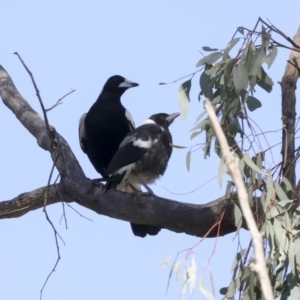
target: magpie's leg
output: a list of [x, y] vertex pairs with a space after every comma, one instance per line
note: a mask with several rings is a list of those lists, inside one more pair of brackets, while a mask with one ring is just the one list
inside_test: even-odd
[[148, 193], [153, 196], [156, 197], [156, 196], [149, 186], [137, 175], [133, 172], [131, 173], [138, 179], [142, 186], [144, 186]]
[[133, 184], [129, 183], [126, 185], [128, 186], [135, 192], [140, 192], [140, 190], [136, 188]]

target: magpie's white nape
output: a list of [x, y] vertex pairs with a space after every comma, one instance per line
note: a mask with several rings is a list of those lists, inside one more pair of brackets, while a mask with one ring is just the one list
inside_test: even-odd
[[[175, 113], [171, 114], [159, 113], [152, 116], [140, 126], [128, 134], [120, 145], [118, 150], [112, 159], [107, 169], [107, 173], [110, 175], [105, 187], [107, 191], [115, 188], [119, 185], [125, 186], [134, 186], [143, 182], [147, 184], [152, 183], [162, 175], [165, 171], [172, 152], [172, 137], [168, 128], [172, 123], [181, 113]], [[144, 237], [148, 234], [155, 235], [160, 231], [159, 227], [141, 224], [133, 224], [132, 229], [135, 235]]]

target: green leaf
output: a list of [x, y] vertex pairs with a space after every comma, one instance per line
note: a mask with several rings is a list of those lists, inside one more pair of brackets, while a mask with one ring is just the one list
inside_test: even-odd
[[261, 102], [256, 98], [252, 96], [249, 95], [247, 98], [247, 103], [246, 101], [247, 106], [250, 111], [253, 111], [262, 106]]
[[259, 173], [263, 175], [267, 175], [267, 174], [257, 167], [248, 154], [245, 154], [243, 157], [244, 162], [253, 170], [257, 173]]
[[282, 227], [280, 223], [277, 218], [274, 218], [273, 223], [275, 235], [278, 241], [280, 246], [281, 246], [281, 249], [285, 251], [286, 247], [284, 235]]
[[250, 66], [249, 75], [256, 75], [259, 70], [260, 69], [264, 59], [265, 55], [264, 49], [261, 47], [259, 48], [257, 48], [250, 62]]
[[264, 47], [265, 51], [266, 51], [269, 45], [271, 37], [271, 34], [267, 32], [264, 26], [262, 25], [261, 37], [262, 39], [262, 46]]
[[235, 86], [237, 90], [246, 90], [248, 86], [248, 73], [246, 67], [242, 64], [240, 63], [238, 66], [233, 69], [233, 81]]
[[196, 280], [197, 270], [196, 263], [194, 257], [193, 257], [191, 261], [191, 265], [192, 266], [188, 267], [188, 272], [190, 288], [190, 292], [192, 295], [195, 288]]
[[299, 238], [295, 240], [294, 245], [296, 256], [296, 261], [299, 266], [300, 264], [300, 240]]
[[225, 68], [224, 75], [223, 73], [224, 77], [224, 84], [226, 88], [227, 86], [232, 73], [233, 68], [237, 60], [234, 58], [235, 59], [231, 59], [227, 64]]
[[239, 42], [240, 38], [235, 38], [231, 40], [227, 45], [224, 51], [223, 57], [222, 61], [223, 59], [223, 61], [229, 58], [227, 57], [230, 55], [228, 55], [231, 49]]
[[210, 52], [214, 51], [218, 51], [218, 49], [216, 48], [211, 48], [207, 46], [203, 46], [202, 49], [205, 51]]
[[200, 277], [200, 283], [199, 288], [201, 292], [206, 298], [210, 300], [214, 300], [214, 298], [212, 294], [205, 288], [204, 277], [202, 274]]
[[180, 149], [184, 149], [188, 147], [184, 146], [181, 146], [173, 144], [170, 143], [170, 146], [174, 148]]
[[252, 58], [253, 58], [255, 51], [255, 44], [254, 46], [253, 42], [249, 42], [251, 43], [248, 43], [245, 49], [242, 54], [241, 58], [241, 62], [244, 64], [248, 71], [248, 73], [251, 67]]
[[199, 131], [195, 131], [191, 134], [190, 139], [193, 139], [194, 138], [203, 132], [203, 130]]
[[287, 280], [288, 286], [292, 300], [299, 300], [299, 287], [297, 283], [297, 278], [291, 273], [290, 272], [287, 276]]
[[202, 92], [207, 99], [212, 92], [212, 87], [210, 85], [210, 80], [211, 78], [208, 74], [207, 76], [205, 69], [201, 74], [199, 82], [200, 86]]
[[197, 124], [189, 130], [190, 132], [198, 129], [202, 129], [200, 130], [203, 131], [205, 129], [206, 125], [210, 123], [210, 120], [207, 118], [203, 120]]
[[270, 174], [269, 173], [266, 177], [267, 181], [267, 187], [266, 191], [267, 189], [266, 199], [264, 205], [263, 204], [264, 211], [267, 211], [268, 208], [272, 197], [273, 197], [274, 188], [272, 178]]
[[212, 291], [213, 296], [215, 296], [215, 288], [214, 279], [212, 274], [210, 271], [210, 280]]
[[220, 52], [214, 52], [206, 56], [199, 60], [197, 64], [196, 63], [196, 67], [200, 67], [206, 64], [212, 64], [216, 62], [222, 55], [222, 53]]
[[188, 284], [188, 275], [187, 268], [185, 273], [184, 271], [184, 278], [183, 282], [184, 280], [183, 285], [181, 291], [180, 300], [184, 300], [184, 299], [186, 292]]
[[234, 211], [235, 225], [237, 228], [237, 232], [241, 229], [242, 223], [242, 213], [239, 207], [235, 204], [234, 207]]
[[292, 190], [292, 186], [288, 179], [286, 177], [282, 177], [282, 181], [285, 185], [285, 188], [287, 192]]
[[271, 50], [265, 58], [264, 61], [268, 66], [268, 70], [271, 67], [274, 61], [277, 56], [278, 50], [276, 46], [274, 45], [272, 45], [272, 49]]
[[247, 249], [242, 249], [241, 251], [237, 253], [235, 258], [231, 267], [231, 270], [234, 271], [234, 269], [235, 269], [242, 258], [246, 250]]
[[277, 195], [280, 200], [287, 200], [288, 198], [284, 191], [283, 190], [277, 182], [274, 183], [275, 190]]
[[189, 93], [191, 88], [191, 79], [188, 80], [180, 85], [178, 92], [178, 103], [182, 110], [181, 119], [185, 119], [188, 113], [190, 105]]
[[291, 241], [289, 245], [288, 255], [289, 259], [289, 263], [291, 268], [292, 273], [296, 276], [296, 272], [295, 257], [295, 246], [293, 241]]
[[170, 260], [172, 259], [173, 255], [171, 255], [169, 256], [163, 260], [160, 264], [161, 267], [165, 267], [168, 263], [169, 265]]
[[180, 278], [181, 268], [182, 260], [178, 261], [174, 264], [172, 268], [172, 272], [174, 272], [176, 276], [176, 280], [177, 282]]
[[188, 171], [190, 171], [191, 156], [191, 151], [188, 151], [187, 155], [186, 156], [186, 166]]
[[257, 75], [257, 83], [261, 88], [270, 93], [272, 91], [272, 87], [274, 84], [272, 80], [267, 74], [261, 66], [261, 70], [258, 72], [261, 74]]
[[231, 281], [230, 285], [229, 286], [226, 294], [227, 298], [234, 298], [235, 292], [235, 286], [234, 281]]

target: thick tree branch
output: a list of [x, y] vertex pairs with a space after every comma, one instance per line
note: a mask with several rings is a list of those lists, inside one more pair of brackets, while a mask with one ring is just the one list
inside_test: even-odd
[[[282, 166], [283, 174], [290, 182], [293, 187], [296, 186], [295, 169], [295, 133], [296, 103], [296, 96], [295, 91], [297, 87], [296, 84], [299, 77], [300, 57], [300, 53], [295, 51], [291, 51], [289, 61], [287, 64], [284, 74], [281, 81], [282, 97], [282, 119], [283, 123], [282, 142], [282, 158], [283, 164]], [[294, 38], [294, 42], [300, 46], [300, 26]]]
[[255, 258], [255, 262], [251, 262], [251, 266], [254, 271], [257, 272], [260, 279], [262, 289], [265, 300], [272, 300], [274, 299], [271, 285], [266, 264], [264, 251], [263, 240], [262, 236], [258, 229], [253, 215], [251, 209], [248, 197], [248, 194], [239, 165], [239, 159], [233, 156], [233, 152], [230, 151], [229, 145], [220, 124], [219, 123], [213, 107], [210, 100], [206, 100], [204, 104], [213, 127], [215, 131], [222, 150], [222, 154], [229, 172], [234, 181], [237, 191], [241, 208], [249, 229], [251, 233], [252, 239], [254, 246]]
[[[54, 133], [55, 145], [51, 144], [46, 129], [44, 120], [34, 111], [26, 100], [20, 95], [8, 74], [2, 66], [0, 66], [0, 95], [4, 103], [15, 115], [23, 125], [36, 139], [40, 147], [50, 152], [53, 161], [61, 176], [61, 182], [58, 184], [40, 188], [34, 191], [22, 194], [11, 200], [0, 202], [0, 218], [8, 218], [19, 217], [30, 211], [43, 207], [45, 194], [48, 188], [48, 200], [47, 205], [63, 201], [77, 203], [100, 214], [126, 221], [155, 225], [176, 232], [181, 232], [200, 237], [204, 236], [215, 223], [223, 212], [224, 213], [219, 234], [224, 235], [235, 231], [233, 212], [233, 202], [229, 199], [221, 198], [209, 203], [202, 205], [183, 203], [154, 196], [143, 193], [130, 194], [114, 191], [104, 194], [101, 186], [96, 186], [92, 181], [85, 177], [84, 173], [67, 142], [51, 127]], [[217, 229], [210, 231], [209, 237], [217, 237]]]

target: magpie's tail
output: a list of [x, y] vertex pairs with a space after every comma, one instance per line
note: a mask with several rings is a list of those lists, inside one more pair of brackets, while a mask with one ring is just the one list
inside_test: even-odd
[[131, 225], [132, 231], [135, 236], [138, 236], [143, 238], [147, 236], [147, 234], [153, 236], [158, 234], [161, 229], [162, 228], [160, 228], [156, 226], [143, 224], [139, 224], [131, 223]]

